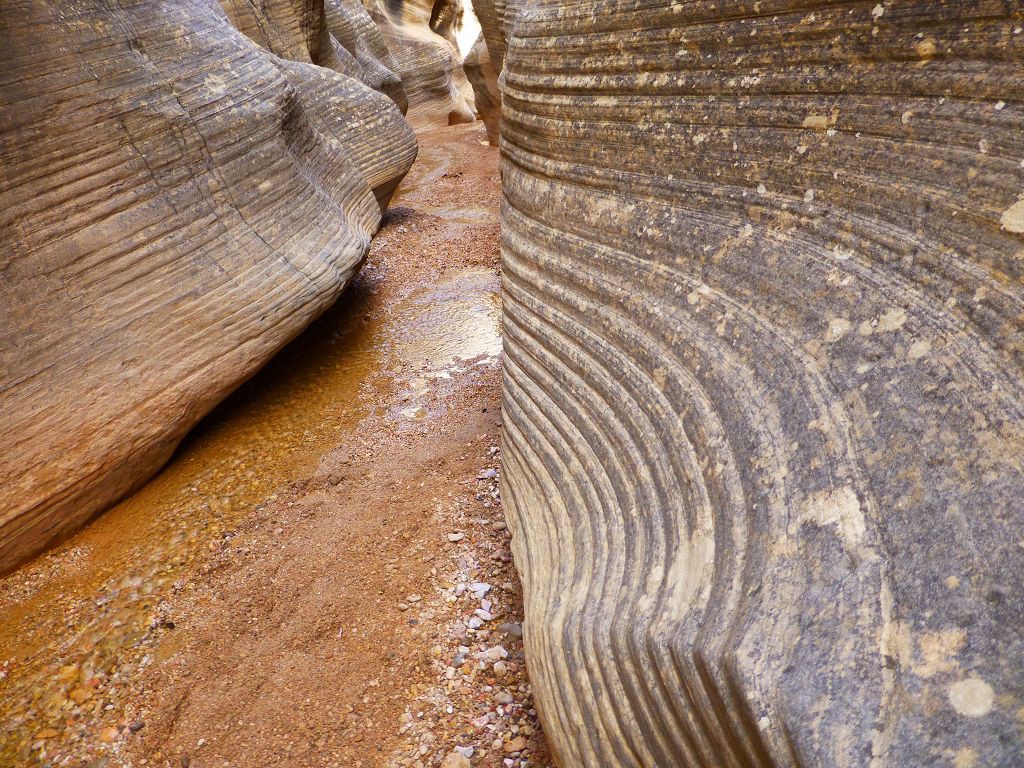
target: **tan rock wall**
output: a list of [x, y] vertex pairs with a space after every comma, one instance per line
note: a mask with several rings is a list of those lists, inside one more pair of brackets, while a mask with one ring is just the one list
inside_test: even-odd
[[[337, 42], [355, 62], [360, 71], [358, 79], [373, 88], [387, 94], [397, 103], [404, 114], [408, 107], [408, 99], [401, 81], [397, 63], [387, 46], [381, 32], [360, 0], [326, 0], [326, 23], [331, 34]], [[343, 55], [339, 54], [339, 59], [344, 59]]]
[[472, 92], [462, 70], [461, 61], [454, 35], [454, 26], [461, 22], [462, 10], [461, 0], [438, 0], [434, 3], [424, 0], [362, 0], [382, 33], [384, 39], [396, 62], [409, 102], [408, 118], [413, 125], [442, 125], [472, 122], [477, 120], [471, 104]]
[[395, 60], [388, 49], [381, 33], [360, 0], [228, 0], [219, 1], [234, 26], [265, 49], [284, 59], [318, 65], [352, 77], [392, 98], [405, 113], [407, 101]]
[[474, 94], [474, 105], [486, 127], [489, 142], [494, 146], [498, 146], [500, 119], [500, 93], [497, 82], [498, 73], [493, 64], [484, 37], [480, 34], [464, 60], [463, 67]]

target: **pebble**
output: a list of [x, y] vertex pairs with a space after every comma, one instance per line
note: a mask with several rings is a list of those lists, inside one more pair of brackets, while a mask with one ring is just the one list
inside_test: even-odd
[[457, 751], [451, 751], [442, 761], [441, 768], [471, 768], [472, 764], [468, 758]]
[[507, 664], [503, 661], [498, 661], [493, 664], [493, 669], [494, 673], [498, 678], [502, 678], [508, 673], [508, 669]]
[[484, 660], [492, 662], [508, 658], [508, 652], [504, 647], [499, 645], [488, 649], [482, 652], [481, 656]]
[[469, 585], [469, 587], [472, 592], [475, 599], [480, 600], [486, 597], [486, 596], [491, 589], [491, 585], [483, 582], [476, 582]]
[[129, 724], [128, 728], [132, 733], [136, 733], [144, 728], [144, 722], [140, 720], [136, 720]]
[[481, 471], [478, 475], [478, 479], [491, 479], [497, 477], [498, 473], [496, 469], [492, 468], [488, 468]]
[[71, 700], [80, 705], [84, 703], [93, 696], [93, 689], [85, 687], [79, 687], [72, 690], [68, 695]]
[[106, 726], [99, 732], [99, 740], [104, 743], [112, 743], [118, 738], [119, 730], [113, 726]]
[[465, 532], [455, 532], [447, 535], [448, 541], [454, 543], [461, 541], [465, 538]]
[[505, 623], [500, 626], [501, 631], [505, 632], [509, 636], [516, 639], [521, 639], [523, 636], [523, 631], [521, 623]]
[[522, 736], [518, 736], [504, 744], [503, 749], [506, 753], [514, 753], [523, 751], [526, 748], [527, 744], [526, 738]]

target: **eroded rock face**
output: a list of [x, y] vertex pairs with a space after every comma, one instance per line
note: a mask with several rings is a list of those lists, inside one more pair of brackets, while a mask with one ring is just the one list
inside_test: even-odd
[[359, 66], [361, 74], [357, 76], [362, 82], [390, 96], [399, 106], [404, 114], [408, 107], [408, 100], [400, 77], [397, 63], [387, 46], [381, 32], [360, 0], [325, 0], [326, 22], [331, 34]]
[[301, 50], [312, 51], [306, 27], [290, 37], [296, 61], [279, 60], [240, 34], [213, 0], [184, 0], [175, 3], [147, 2], [116, 10], [96, 3], [14, 2], [0, 11], [4, 32], [0, 86], [6, 106], [0, 115], [0, 330], [0, 571], [8, 569], [137, 486], [163, 464], [188, 428], [335, 300], [360, 265], [388, 197], [415, 157], [415, 138], [391, 100], [349, 77], [302, 62]]
[[467, 78], [473, 89], [475, 107], [486, 127], [489, 142], [494, 146], [498, 146], [500, 118], [500, 93], [497, 82], [498, 73], [492, 63], [486, 42], [482, 34], [477, 39], [465, 58], [463, 65]]
[[461, 0], [438, 0], [432, 3], [428, 0], [364, 0], [366, 7], [382, 32], [384, 39], [396, 62], [408, 99], [408, 118], [413, 125], [442, 125], [475, 122], [476, 116], [467, 98], [472, 99], [472, 92], [462, 71], [461, 60], [454, 34], [461, 22], [463, 10]]
[[607, 3], [575, 5], [537, 0], [520, 10], [504, 62], [502, 119], [505, 376], [503, 489], [526, 593], [528, 660], [548, 735], [564, 765], [583, 766], [1019, 766], [1024, 671], [1024, 332], [1024, 137], [1022, 18], [1006, 3]]
[[385, 43], [381, 33], [360, 0], [261, 0], [255, 3], [248, 0], [219, 0], [233, 25], [265, 49], [284, 59], [322, 66], [349, 76], [391, 97], [405, 113], [407, 100], [396, 63]]

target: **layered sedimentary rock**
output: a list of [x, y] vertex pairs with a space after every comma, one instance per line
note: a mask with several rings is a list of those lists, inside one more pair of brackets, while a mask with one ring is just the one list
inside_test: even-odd
[[463, 67], [467, 78], [473, 89], [475, 108], [485, 124], [489, 141], [494, 146], [498, 145], [500, 119], [500, 93], [497, 82], [498, 73], [493, 64], [484, 38], [482, 33], [477, 39], [464, 60]]
[[360, 0], [326, 0], [325, 6], [327, 27], [334, 38], [356, 62], [360, 69], [359, 79], [366, 84], [389, 95], [400, 107], [404, 115], [408, 107], [408, 98], [402, 85], [397, 63], [387, 46], [381, 32]]
[[524, 4], [524, 0], [475, 0], [473, 7], [481, 26], [481, 34], [466, 58], [464, 65], [467, 77], [472, 87], [476, 109], [485, 123], [491, 144], [497, 144], [498, 139], [501, 107], [501, 96], [497, 81], [502, 69], [508, 41], [519, 9]]
[[462, 22], [462, 0], [438, 0], [432, 3], [427, 0], [365, 0], [365, 4], [381, 31], [388, 48], [393, 56], [408, 98], [408, 118], [415, 125], [441, 125], [474, 122], [476, 117], [466, 96], [473, 97], [461, 67], [461, 60], [454, 34]]
[[145, 480], [163, 464], [188, 428], [330, 304], [358, 269], [389, 194], [415, 158], [415, 138], [390, 99], [341, 74], [270, 55], [234, 29], [214, 0], [151, 1], [116, 9], [101, 3], [9, 2], [3, 9], [0, 134], [0, 559], [0, 572], [70, 530]]
[[391, 97], [404, 112], [407, 107], [407, 100], [395, 62], [388, 49], [379, 30], [360, 0], [266, 0], [219, 0], [233, 25], [265, 49], [284, 59], [323, 66], [349, 76]]
[[266, 49], [283, 58], [334, 68], [342, 65], [336, 55], [337, 45], [332, 41], [327, 27], [323, 2], [304, 0], [219, 0], [231, 23], [239, 30]]
[[1021, 714], [1024, 703], [1024, 282], [1024, 20], [1011, 2], [635, 2], [569, 3], [538, 0], [520, 10], [504, 61], [502, 133], [505, 372], [503, 489], [526, 595], [528, 661], [548, 737], [566, 766], [1014, 766], [1024, 759]]

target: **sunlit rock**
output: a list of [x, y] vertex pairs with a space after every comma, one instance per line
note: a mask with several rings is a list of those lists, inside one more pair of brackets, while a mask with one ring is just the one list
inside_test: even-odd
[[366, 7], [377, 24], [396, 63], [409, 103], [408, 118], [413, 125], [443, 125], [474, 122], [476, 118], [471, 105], [472, 91], [462, 71], [461, 60], [454, 33], [462, 22], [462, 0], [440, 0], [432, 4], [426, 0], [365, 0]]
[[481, 33], [464, 60], [463, 67], [474, 93], [474, 105], [486, 127], [489, 142], [493, 145], [498, 145], [500, 114], [500, 94], [497, 83], [497, 72], [492, 63], [487, 46]]

